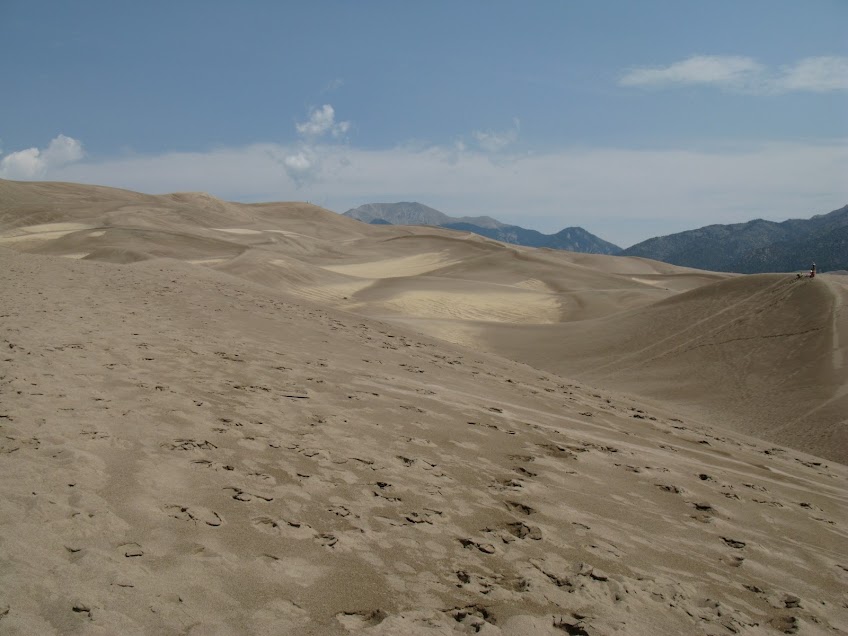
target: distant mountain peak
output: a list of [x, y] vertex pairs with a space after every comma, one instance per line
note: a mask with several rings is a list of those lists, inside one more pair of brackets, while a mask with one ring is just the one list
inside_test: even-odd
[[618, 254], [621, 248], [598, 237], [579, 227], [566, 228], [555, 234], [547, 235], [518, 226], [506, 224], [487, 216], [469, 217], [452, 217], [426, 205], [415, 202], [399, 202], [397, 203], [369, 203], [347, 211], [344, 215], [367, 223], [376, 224], [388, 223], [398, 225], [429, 225], [470, 232], [507, 243], [535, 247], [544, 247], [579, 252], [605, 254]]
[[451, 217], [433, 208], [417, 202], [399, 202], [395, 203], [369, 203], [347, 211], [343, 215], [368, 223], [372, 223], [376, 220], [382, 220], [397, 225], [427, 225], [442, 226], [449, 223], [468, 223], [482, 227], [491, 228], [502, 227], [504, 224], [488, 216], [472, 217]]

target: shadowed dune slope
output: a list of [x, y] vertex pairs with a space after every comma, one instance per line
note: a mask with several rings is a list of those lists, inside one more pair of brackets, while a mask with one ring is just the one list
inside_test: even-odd
[[739, 277], [712, 284], [644, 307], [590, 321], [562, 324], [529, 332], [510, 327], [485, 326], [482, 337], [490, 349], [548, 370], [689, 407], [718, 425], [727, 424], [732, 428], [783, 444], [800, 447], [844, 462], [848, 456], [848, 367], [846, 363], [848, 332], [844, 310], [845, 286], [823, 276], [813, 280], [776, 274]]

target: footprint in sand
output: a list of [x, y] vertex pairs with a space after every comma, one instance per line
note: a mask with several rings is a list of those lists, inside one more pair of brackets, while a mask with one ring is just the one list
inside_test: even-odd
[[506, 530], [513, 536], [520, 539], [542, 540], [542, 530], [537, 526], [532, 526], [520, 521], [510, 523], [506, 524]]
[[128, 558], [133, 558], [140, 557], [144, 555], [144, 551], [139, 544], [134, 542], [130, 542], [118, 546], [119, 551], [123, 552], [124, 556]]
[[508, 509], [511, 510], [517, 511], [528, 516], [533, 514], [537, 511], [530, 506], [519, 502], [511, 501], [506, 501], [505, 504]]
[[245, 491], [238, 487], [234, 487], [225, 487], [224, 490], [230, 490], [234, 492], [232, 498], [238, 501], [245, 502], [250, 502], [256, 499], [262, 500], [266, 502], [270, 502], [273, 501], [273, 497], [269, 497]]
[[222, 518], [215, 512], [206, 508], [200, 507], [191, 507], [179, 505], [166, 505], [163, 510], [171, 517], [185, 521], [191, 521], [195, 523], [203, 523], [212, 527], [220, 527], [223, 523]]
[[359, 612], [341, 612], [335, 616], [336, 620], [348, 631], [356, 631], [376, 626], [385, 620], [388, 616], [384, 611], [377, 609], [376, 610]]
[[207, 450], [217, 449], [218, 447], [207, 440], [199, 441], [192, 439], [177, 439], [172, 442], [163, 443], [161, 446], [169, 450], [191, 451], [200, 449]]

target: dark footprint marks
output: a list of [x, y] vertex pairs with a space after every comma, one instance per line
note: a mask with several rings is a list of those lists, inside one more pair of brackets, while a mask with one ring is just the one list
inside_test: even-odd
[[336, 615], [336, 620], [344, 626], [349, 631], [355, 631], [378, 625], [389, 616], [383, 611], [377, 608], [376, 610], [360, 612], [342, 612]]
[[463, 628], [471, 633], [479, 632], [488, 624], [495, 625], [497, 622], [491, 610], [481, 605], [477, 604], [459, 608], [454, 608], [450, 610], [446, 610], [445, 613], [453, 617], [456, 622], [463, 626]]
[[515, 521], [517, 522], [508, 523], [506, 528], [509, 533], [519, 539], [542, 540], [542, 530], [537, 526], [532, 526], [520, 521]]
[[118, 545], [119, 550], [123, 552], [124, 556], [128, 558], [133, 558], [140, 557], [144, 555], [144, 551], [139, 544], [134, 542]]
[[683, 489], [675, 485], [667, 484], [655, 484], [658, 488], [666, 492], [677, 494], [681, 494], [685, 491]]
[[458, 540], [464, 548], [475, 548], [482, 552], [486, 554], [494, 554], [496, 550], [494, 545], [490, 543], [483, 543], [475, 541], [467, 538], [463, 538]]
[[508, 509], [513, 511], [517, 511], [528, 516], [533, 514], [537, 511], [530, 506], [519, 502], [511, 501], [506, 501], [505, 504]]
[[252, 518], [251, 522], [254, 527], [261, 532], [268, 534], [278, 534], [284, 530], [302, 530], [307, 532], [311, 532], [311, 527], [298, 521], [293, 521], [281, 519], [279, 521], [267, 516]]
[[192, 507], [177, 505], [167, 505], [164, 509], [167, 514], [173, 518], [185, 521], [192, 521], [196, 523], [200, 522], [212, 527], [220, 527], [223, 523], [222, 519], [215, 511], [200, 507]]
[[172, 442], [163, 443], [161, 446], [169, 450], [189, 451], [194, 450], [208, 450], [217, 449], [217, 446], [207, 440], [199, 441], [192, 439], [177, 439]]
[[238, 501], [247, 502], [253, 501], [255, 499], [259, 499], [268, 502], [273, 501], [273, 497], [269, 497], [245, 491], [238, 487], [225, 487], [224, 490], [230, 490], [234, 492], [232, 498]]

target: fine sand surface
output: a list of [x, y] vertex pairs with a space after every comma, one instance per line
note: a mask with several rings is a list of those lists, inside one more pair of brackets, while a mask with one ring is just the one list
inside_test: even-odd
[[365, 225], [304, 203], [237, 205], [195, 193], [152, 196], [88, 185], [0, 182], [0, 634], [637, 634], [839, 634], [848, 632], [848, 547], [844, 282], [839, 277], [727, 276], [648, 261], [518, 248], [471, 235], [435, 229]]

